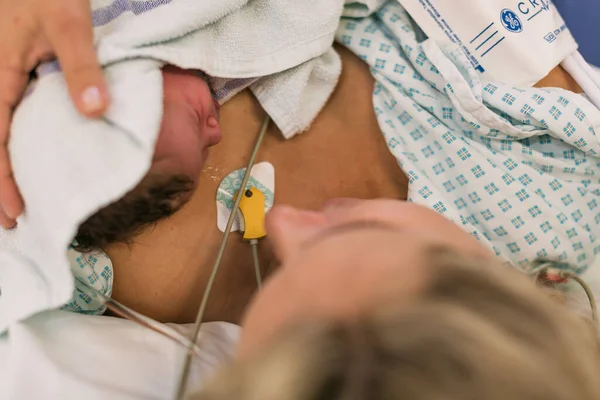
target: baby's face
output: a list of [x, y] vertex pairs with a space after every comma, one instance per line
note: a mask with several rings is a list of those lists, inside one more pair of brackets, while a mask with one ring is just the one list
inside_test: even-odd
[[164, 110], [161, 128], [156, 144], [154, 157], [149, 175], [172, 176], [181, 174], [196, 183], [208, 155], [208, 148], [220, 142], [221, 132], [219, 121], [219, 105], [213, 98], [207, 82], [202, 78], [198, 72], [185, 70], [172, 66], [163, 67]]

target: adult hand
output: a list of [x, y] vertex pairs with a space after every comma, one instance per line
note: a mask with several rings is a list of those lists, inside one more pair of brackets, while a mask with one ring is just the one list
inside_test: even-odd
[[16, 218], [23, 212], [24, 204], [14, 180], [8, 152], [9, 130], [13, 110], [20, 100], [28, 83], [30, 72], [42, 61], [56, 57], [60, 61], [72, 100], [80, 112], [86, 117], [97, 117], [103, 114], [108, 105], [108, 96], [101, 70], [98, 64], [94, 47], [90, 4], [89, 0], [0, 0], [0, 225], [6, 228], [14, 227]]

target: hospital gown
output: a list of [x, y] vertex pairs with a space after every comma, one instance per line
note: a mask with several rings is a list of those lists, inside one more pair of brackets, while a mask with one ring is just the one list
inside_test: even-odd
[[533, 260], [553, 260], [562, 268], [581, 273], [591, 265], [600, 248], [596, 234], [600, 220], [600, 144], [595, 134], [600, 130], [600, 112], [583, 96], [560, 89], [515, 88], [504, 84], [482, 81], [461, 50], [454, 46], [441, 48], [429, 40], [419, 41], [424, 35], [397, 1], [388, 1], [374, 13], [362, 18], [343, 18], [336, 39], [369, 64], [376, 82], [373, 97], [376, 115], [388, 146], [409, 178], [408, 200], [431, 208], [456, 223], [512, 264], [528, 271], [534, 268]]

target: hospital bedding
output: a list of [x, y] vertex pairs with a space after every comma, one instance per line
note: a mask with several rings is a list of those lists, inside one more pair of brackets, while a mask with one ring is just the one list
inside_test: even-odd
[[376, 83], [373, 98], [376, 114], [388, 146], [410, 179], [409, 200], [430, 207], [459, 225], [489, 247], [497, 255], [526, 270], [530, 269], [534, 260], [542, 258], [558, 261], [561, 267], [581, 274], [592, 264], [600, 248], [596, 235], [600, 221], [600, 145], [595, 132], [600, 129], [600, 111], [582, 96], [560, 89], [519, 89], [498, 83], [482, 82], [464, 55], [457, 47], [440, 48], [431, 41], [417, 42], [422, 34], [398, 2], [392, 0], [367, 18], [345, 18], [341, 24], [335, 38], [370, 65]]
[[[27, 321], [13, 325], [9, 335], [0, 336], [0, 399], [13, 400], [111, 400], [170, 399], [174, 396], [176, 383], [185, 349], [160, 335], [128, 321], [109, 317], [96, 317], [63, 311], [51, 311], [35, 316]], [[199, 390], [214, 370], [230, 360], [239, 337], [240, 327], [226, 323], [205, 323], [202, 327], [199, 343], [202, 356], [193, 360], [189, 392]], [[168, 325], [181, 333], [190, 336], [193, 325]]]
[[[597, 142], [594, 135], [599, 126], [599, 113], [583, 97], [559, 90], [520, 90], [478, 80], [461, 54], [452, 49], [438, 49], [431, 43], [417, 44], [419, 31], [396, 2], [390, 2], [374, 14], [361, 19], [343, 19], [337, 34], [338, 40], [368, 62], [377, 81], [374, 96], [376, 113], [390, 149], [411, 179], [410, 200], [429, 206], [456, 222], [484, 242], [498, 254], [521, 265], [538, 256], [561, 258], [580, 272], [590, 267], [598, 248], [593, 232], [599, 222]], [[174, 343], [127, 321], [51, 311], [13, 325], [10, 335], [0, 336], [0, 398], [17, 399], [95, 399], [170, 398], [182, 352]], [[203, 326], [207, 333], [200, 344], [205, 356], [196, 362], [192, 383], [199, 385], [217, 367], [230, 359], [239, 335], [239, 328], [228, 324], [214, 323]], [[597, 265], [587, 275], [595, 286], [600, 280]], [[353, 16], [364, 16], [364, 10], [356, 2]], [[367, 3], [373, 10], [378, 1]]]
[[[63, 76], [57, 63], [45, 64], [40, 70], [40, 77], [15, 111], [11, 128], [10, 150], [14, 173], [27, 207], [15, 230], [8, 233], [0, 229], [0, 281], [2, 288], [0, 299], [0, 333], [11, 324], [43, 311], [60, 307], [73, 300], [74, 281], [66, 251], [80, 224], [99, 209], [121, 197], [138, 184], [150, 166], [162, 116], [162, 65], [167, 64], [201, 71], [213, 77], [237, 78], [228, 82], [218, 81], [215, 89], [222, 100], [240, 87], [252, 83], [251, 90], [282, 131], [290, 136], [308, 127], [335, 88], [341, 69], [341, 61], [331, 46], [343, 7], [343, 1], [244, 0], [199, 1], [193, 0], [91, 0], [92, 18], [99, 62], [103, 66], [111, 97], [111, 106], [102, 119], [82, 119], [70, 100]], [[86, 312], [98, 312], [98, 308], [88, 308], [87, 304], [77, 303]], [[257, 24], [256, 19], [270, 23]]]

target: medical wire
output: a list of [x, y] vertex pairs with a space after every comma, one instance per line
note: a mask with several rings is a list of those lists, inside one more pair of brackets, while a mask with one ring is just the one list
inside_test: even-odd
[[[572, 279], [578, 283], [583, 289], [588, 299], [591, 309], [592, 316], [592, 320], [597, 323], [599, 322], [598, 316], [597, 303], [594, 295], [591, 289], [587, 283], [580, 277], [576, 274], [565, 271], [559, 271], [556, 275], [559, 279], [566, 280]], [[535, 277], [536, 281], [539, 281], [543, 276], [547, 276], [550, 270], [552, 270], [552, 266], [543, 266], [536, 272]]]
[[[231, 230], [236, 217], [238, 208], [243, 196], [237, 196], [235, 201], [225, 229], [222, 238], [215, 262], [205, 289], [194, 327], [191, 343], [196, 343], [208, 301], [218, 270], [221, 263]], [[267, 115], [264, 120], [260, 130], [254, 147], [249, 160], [242, 182], [239, 189], [244, 191], [249, 180], [252, 168], [255, 162], [257, 154], [270, 122], [270, 117]], [[175, 399], [182, 400], [186, 389], [191, 364], [192, 352], [188, 351], [185, 355]]]
[[592, 318], [594, 322], [598, 323], [598, 317], [597, 304], [594, 296], [590, 288], [583, 279], [575, 274], [570, 273], [563, 271], [558, 275], [562, 278], [567, 279], [573, 279], [583, 288], [590, 303], [592, 314]]
[[262, 289], [262, 279], [261, 274], [260, 263], [258, 255], [258, 239], [254, 239], [250, 241], [251, 249], [252, 247], [253, 259], [254, 267], [257, 281], [258, 289]]
[[77, 280], [83, 284], [85, 288], [89, 290], [87, 294], [91, 297], [99, 297], [101, 300], [112, 313], [137, 324], [147, 329], [151, 330], [188, 349], [195, 355], [199, 357], [202, 353], [196, 344], [177, 332], [160, 323], [133, 310], [97, 290], [81, 280]]

